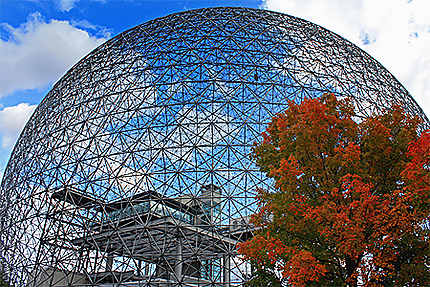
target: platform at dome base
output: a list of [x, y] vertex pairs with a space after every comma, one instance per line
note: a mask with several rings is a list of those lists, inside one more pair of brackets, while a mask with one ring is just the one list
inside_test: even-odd
[[[212, 185], [203, 186], [200, 197], [183, 196], [175, 198], [169, 198], [153, 191], [137, 194], [131, 197], [106, 203], [86, 195], [82, 192], [70, 187], [61, 188], [48, 192], [58, 210], [51, 219], [58, 220], [72, 209], [83, 216], [76, 220], [88, 223], [87, 232], [68, 239], [70, 246], [64, 246], [64, 242], [59, 243], [57, 238], [46, 238], [43, 245], [64, 249], [69, 248], [80, 253], [82, 257], [90, 258], [92, 254], [104, 261], [103, 268], [98, 272], [83, 274], [57, 269], [52, 266], [45, 266], [39, 273], [35, 282], [37, 286], [47, 286], [57, 280], [55, 286], [72, 283], [80, 285], [97, 284], [103, 286], [121, 283], [121, 286], [140, 286], [145, 282], [151, 283], [147, 286], [167, 286], [178, 281], [187, 286], [199, 286], [217, 283], [217, 287], [230, 284], [231, 260], [237, 254], [229, 254], [224, 250], [234, 250], [238, 243], [249, 239], [255, 229], [247, 217], [247, 225], [244, 222], [224, 225], [216, 224], [216, 219], [220, 214], [220, 198], [219, 187]], [[133, 259], [134, 271], [118, 271], [114, 263], [119, 260], [124, 261]], [[164, 241], [162, 248], [156, 243]], [[88, 213], [93, 217], [89, 221]], [[160, 253], [164, 259], [160, 261]]]

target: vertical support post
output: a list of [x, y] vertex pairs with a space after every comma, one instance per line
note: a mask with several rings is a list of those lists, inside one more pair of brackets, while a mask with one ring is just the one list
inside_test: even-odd
[[100, 250], [96, 249], [94, 261], [94, 264], [91, 265], [91, 272], [93, 273], [100, 272], [100, 270], [98, 268], [99, 265], [97, 264], [99, 259], [100, 259], [99, 256], [99, 251]]
[[138, 260], [137, 273], [138, 276], [141, 276], [142, 274], [142, 261], [140, 260]]
[[255, 272], [255, 267], [253, 263], [250, 263], [251, 267], [250, 265], [251, 273], [250, 275], [252, 276]]
[[182, 246], [183, 244], [182, 239], [180, 236], [177, 241], [176, 260], [175, 269], [175, 273], [178, 280], [181, 280], [182, 278], [183, 256], [182, 258]]
[[230, 286], [230, 273], [231, 269], [230, 264], [230, 254], [227, 254], [223, 256], [223, 274], [224, 286]]
[[113, 265], [113, 255], [109, 253], [107, 255], [106, 270], [106, 272], [108, 272], [112, 271]]
[[90, 252], [87, 248], [86, 253], [85, 265], [84, 268], [85, 272], [89, 272], [90, 256]]
[[145, 262], [145, 269], [144, 274], [145, 276], [149, 276], [149, 270], [150, 272], [149, 268], [149, 264], [151, 264], [149, 262]]

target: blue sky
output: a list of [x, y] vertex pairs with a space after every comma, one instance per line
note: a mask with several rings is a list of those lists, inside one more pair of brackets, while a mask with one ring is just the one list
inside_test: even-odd
[[365, 50], [384, 65], [408, 90], [428, 115], [430, 115], [430, 18], [430, 0], [424, 0], [239, 0], [219, 1], [199, 0], [165, 1], [149, 0], [0, 0], [0, 173], [3, 172], [13, 146], [22, 128], [37, 105], [59, 78], [75, 63], [93, 49], [115, 35], [146, 21], [172, 13], [197, 8], [219, 6], [238, 6], [269, 9], [293, 15], [309, 20], [341, 35]]

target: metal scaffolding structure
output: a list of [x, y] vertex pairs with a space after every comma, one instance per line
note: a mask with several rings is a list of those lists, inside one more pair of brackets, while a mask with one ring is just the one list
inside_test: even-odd
[[73, 67], [55, 85], [35, 111], [16, 144], [3, 177], [0, 194], [0, 265], [8, 280], [15, 286], [148, 286], [237, 286], [247, 280], [252, 267], [243, 263], [236, 251], [236, 245], [252, 236], [254, 229], [248, 218], [256, 209], [256, 188], [274, 189], [271, 180], [258, 170], [250, 155], [253, 144], [258, 140], [272, 116], [286, 108], [289, 100], [299, 102], [306, 97], [317, 97], [326, 92], [352, 99], [359, 117], [377, 113], [393, 104], [400, 104], [408, 113], [422, 117], [425, 127], [429, 127], [428, 120], [421, 109], [398, 81], [373, 58], [343, 38], [310, 22], [283, 14], [263, 10], [240, 8], [210, 8], [178, 13], [150, 21], [124, 32], [97, 48]]

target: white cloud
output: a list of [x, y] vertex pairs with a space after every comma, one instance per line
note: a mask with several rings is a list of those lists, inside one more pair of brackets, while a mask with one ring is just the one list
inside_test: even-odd
[[76, 2], [79, 2], [79, 0], [59, 0], [58, 4], [59, 6], [59, 10], [63, 12], [67, 12], [74, 8]]
[[16, 28], [6, 24], [2, 24], [2, 27], [6, 29], [10, 36], [7, 40], [0, 40], [0, 97], [19, 90], [42, 88], [58, 79], [69, 68], [90, 51], [105, 41], [103, 37], [99, 38], [91, 36], [87, 32], [72, 25], [67, 21], [52, 20], [48, 22], [44, 21], [39, 13], [35, 13], [30, 16], [27, 22]]
[[[74, 8], [75, 8], [76, 4], [81, 0], [54, 0], [54, 3], [55, 1], [57, 5], [59, 10], [63, 12], [67, 12]], [[91, 0], [95, 2], [105, 3], [107, 1], [105, 0]]]
[[19, 105], [7, 107], [1, 110], [0, 111], [0, 128], [1, 144], [1, 148], [8, 149], [12, 147], [24, 126], [32, 114], [36, 107], [36, 105], [30, 105], [27, 103], [20, 103]]
[[83, 28], [81, 29], [91, 30], [97, 32], [97, 35], [101, 35], [102, 37], [107, 39], [112, 37], [112, 30], [106, 27], [98, 25], [93, 24], [86, 20], [71, 20], [71, 25], [77, 28]]
[[407, 89], [430, 118], [430, 55], [429, 51], [430, 45], [430, 0], [352, 0], [348, 1], [342, 0], [264, 0], [263, 8], [282, 12], [305, 19], [322, 26], [340, 35], [359, 46], [386, 67]]

